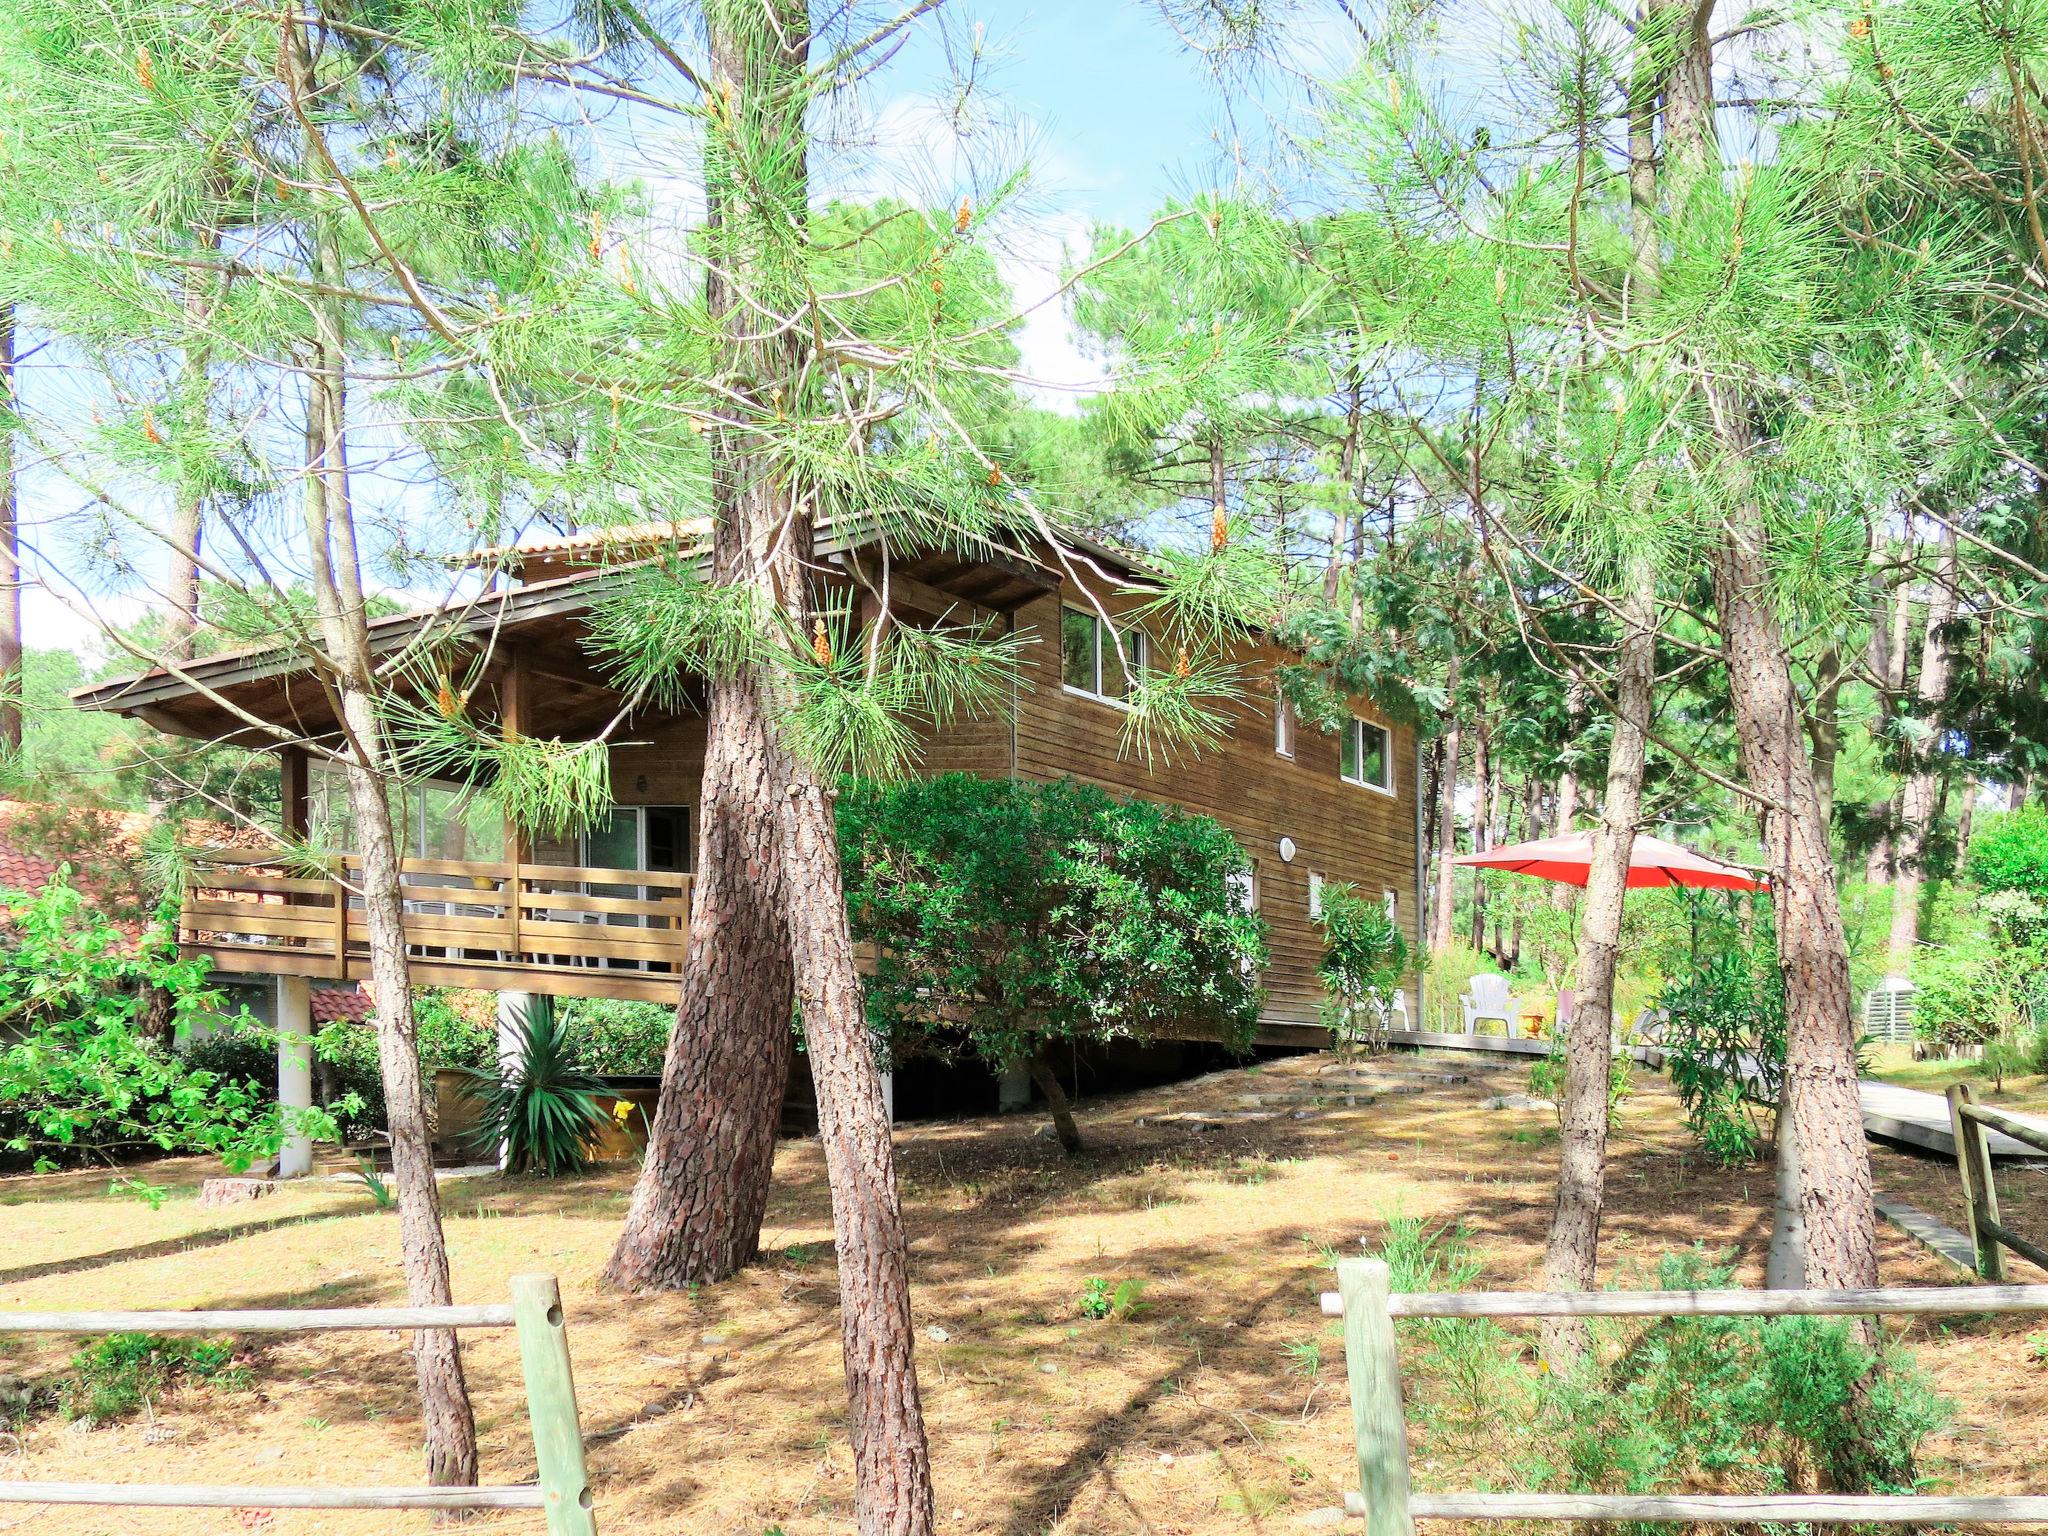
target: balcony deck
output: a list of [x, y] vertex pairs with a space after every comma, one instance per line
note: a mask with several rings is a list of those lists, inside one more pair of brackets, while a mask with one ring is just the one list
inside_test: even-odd
[[[529, 991], [564, 996], [674, 1001], [685, 956], [691, 886], [689, 875], [590, 867], [411, 858], [403, 863], [404, 921], [414, 985]], [[367, 924], [358, 887], [360, 860], [351, 857], [332, 875], [295, 874], [273, 853], [207, 849], [192, 855], [192, 876], [181, 910], [179, 940], [184, 954], [205, 956], [224, 972], [294, 975], [323, 980], [363, 980], [370, 972]]]

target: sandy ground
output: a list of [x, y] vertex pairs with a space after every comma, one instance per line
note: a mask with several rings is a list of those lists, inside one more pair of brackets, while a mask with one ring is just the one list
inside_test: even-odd
[[[919, 1358], [943, 1531], [1010, 1535], [1293, 1531], [1355, 1479], [1339, 1337], [1317, 1308], [1328, 1251], [1354, 1252], [1396, 1214], [1467, 1223], [1494, 1288], [1533, 1285], [1550, 1204], [1557, 1137], [1548, 1112], [1482, 1109], [1486, 1096], [1523, 1087], [1524, 1070], [1446, 1057], [1430, 1064], [1472, 1079], [1354, 1107], [1317, 1099], [1330, 1058], [1314, 1055], [1083, 1107], [1092, 1155], [1069, 1164], [1027, 1117], [904, 1128], [898, 1151], [914, 1261]], [[499, 1299], [512, 1273], [543, 1268], [562, 1277], [601, 1529], [682, 1536], [838, 1536], [852, 1527], [827, 1194], [815, 1144], [791, 1141], [782, 1149], [761, 1267], [701, 1294], [622, 1299], [595, 1283], [631, 1186], [626, 1166], [572, 1181], [472, 1179], [447, 1186], [448, 1232], [460, 1300]], [[401, 1298], [396, 1222], [344, 1188], [297, 1189], [248, 1206], [202, 1213], [189, 1193], [204, 1168], [175, 1162], [149, 1171], [177, 1191], [159, 1212], [105, 1195], [105, 1177], [0, 1181], [0, 1318], [8, 1307], [358, 1305]], [[3, 1446], [0, 1478], [398, 1484], [420, 1476], [410, 1370], [399, 1335], [269, 1336], [256, 1345], [254, 1391], [179, 1390], [138, 1423], [82, 1431], [47, 1418]], [[1618, 1120], [1605, 1253], [1613, 1277], [1643, 1277], [1661, 1253], [1697, 1242], [1738, 1248], [1747, 1278], [1757, 1279], [1768, 1217], [1769, 1170], [1716, 1170], [1688, 1142], [1668, 1088], [1647, 1077]], [[1959, 1412], [1930, 1469], [1941, 1487], [1968, 1492], [2042, 1492], [2048, 1365], [2032, 1360], [2029, 1334], [2048, 1338], [2048, 1317], [1914, 1323], [1909, 1335]], [[433, 1529], [424, 1515], [0, 1508], [0, 1533], [395, 1532]], [[487, 1481], [526, 1481], [534, 1470], [511, 1336], [485, 1334], [468, 1351]], [[1959, 1223], [1954, 1166], [1878, 1149], [1878, 1187]], [[1143, 1281], [1146, 1310], [1126, 1321], [1085, 1321], [1076, 1302], [1093, 1276]], [[2006, 1219], [2024, 1232], [2048, 1232], [2048, 1174], [2011, 1172], [2001, 1180]], [[1888, 1283], [1950, 1283], [1955, 1274], [1900, 1234], [1883, 1230]], [[1419, 1486], [1470, 1487], [1474, 1468], [1459, 1447], [1420, 1436], [1415, 1451]], [[70, 1342], [0, 1337], [1, 1368], [34, 1374], [60, 1366]], [[1197, 1110], [1266, 1113], [1276, 1118], [1208, 1126], [1156, 1117]], [[540, 1530], [537, 1514], [479, 1519], [477, 1530]], [[1321, 1370], [1305, 1377], [1296, 1345], [1320, 1340]]]

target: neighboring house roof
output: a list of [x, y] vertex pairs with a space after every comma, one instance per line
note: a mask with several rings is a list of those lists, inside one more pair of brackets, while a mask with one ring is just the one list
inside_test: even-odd
[[310, 989], [310, 1008], [312, 1021], [317, 1025], [342, 1021], [366, 1022], [374, 1013], [374, 1000], [359, 985], [344, 987], [314, 987]]

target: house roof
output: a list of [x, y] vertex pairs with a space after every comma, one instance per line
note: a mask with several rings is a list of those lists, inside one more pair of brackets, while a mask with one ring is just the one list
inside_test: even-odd
[[364, 1022], [374, 1014], [374, 999], [359, 986], [352, 984], [346, 987], [313, 987], [309, 989], [311, 1019], [314, 1024], [341, 1022]]
[[531, 534], [515, 542], [484, 547], [453, 558], [452, 565], [492, 567], [518, 572], [534, 567], [586, 565], [625, 556], [640, 558], [669, 547], [690, 556], [703, 552], [712, 529], [711, 518], [701, 518], [591, 527], [564, 533]]
[[[568, 736], [583, 725], [601, 726], [618, 708], [619, 695], [583, 648], [588, 616], [605, 595], [654, 558], [645, 541], [670, 531], [687, 540], [694, 522], [684, 521], [585, 531], [527, 541], [520, 558], [534, 569], [568, 571], [473, 595], [440, 607], [375, 617], [368, 622], [372, 651], [383, 663], [416, 654], [421, 660], [452, 638], [487, 647], [513, 638], [547, 653], [544, 686], [553, 728]], [[78, 707], [128, 714], [172, 735], [269, 748], [335, 736], [338, 706], [325, 671], [305, 649], [266, 644], [162, 666], [78, 689], [72, 696]], [[916, 587], [969, 608], [1009, 609], [1060, 580], [1054, 562], [981, 550], [891, 553], [891, 574], [899, 592]], [[1133, 556], [1083, 536], [1062, 534], [1066, 554], [1115, 578], [1157, 579]], [[878, 539], [823, 530], [815, 554], [850, 570], [862, 564]], [[614, 549], [627, 559], [591, 560]], [[701, 543], [685, 552], [703, 559]]]

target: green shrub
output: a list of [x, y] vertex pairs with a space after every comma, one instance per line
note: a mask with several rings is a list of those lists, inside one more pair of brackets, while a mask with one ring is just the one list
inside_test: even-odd
[[1361, 897], [1351, 884], [1337, 883], [1323, 886], [1317, 922], [1325, 949], [1317, 973], [1326, 994], [1319, 1010], [1322, 1021], [1341, 1045], [1362, 1041], [1378, 1045], [1383, 1039], [1387, 1011], [1408, 967], [1408, 947], [1400, 929], [1382, 901]]
[[205, 1381], [227, 1389], [246, 1388], [250, 1377], [246, 1366], [236, 1363], [234, 1347], [230, 1342], [132, 1332], [105, 1335], [74, 1354], [69, 1374], [59, 1385], [59, 1400], [68, 1418], [106, 1422], [124, 1418], [161, 1397], [172, 1386], [182, 1381]]
[[277, 1044], [275, 1032], [264, 1029], [252, 1019], [213, 1031], [185, 1048], [182, 1056], [187, 1069], [208, 1072], [221, 1081], [246, 1084], [274, 1096], [277, 1078]]
[[[1543, 1381], [1530, 1455], [1517, 1470], [1531, 1489], [1652, 1494], [1707, 1482], [1749, 1493], [1818, 1485], [1883, 1492], [1910, 1491], [1910, 1471], [1925, 1440], [1947, 1422], [1949, 1409], [1905, 1351], [1890, 1351], [1880, 1360], [1861, 1344], [1848, 1321], [1805, 1317], [1772, 1318], [1702, 1317], [1661, 1319], [1637, 1330], [1595, 1327], [1593, 1348], [1578, 1366]], [[1664, 1258], [1657, 1282], [1662, 1289], [1716, 1289], [1728, 1286], [1730, 1273], [1697, 1250]], [[1860, 1413], [1853, 1397], [1860, 1384], [1867, 1390]]]
[[[1783, 981], [1772, 947], [1760, 944], [1755, 952], [1719, 954], [1667, 985], [1658, 1002], [1666, 1013], [1665, 1036], [1670, 1077], [1680, 1094], [1687, 1122], [1712, 1158], [1730, 1166], [1755, 1159], [1771, 1145], [1771, 1107], [1778, 1098], [1787, 1051]], [[1761, 1078], [1753, 1095], [1744, 1080], [1744, 1069], [1754, 1067]]]
[[496, 1019], [482, 1020], [456, 1007], [456, 994], [445, 988], [426, 988], [414, 993], [414, 1016], [420, 1057], [428, 1071], [441, 1067], [488, 1068], [497, 1060]]
[[[106, 920], [60, 872], [40, 892], [0, 894], [0, 1148], [38, 1166], [138, 1149], [213, 1153], [238, 1170], [273, 1154], [293, 1132], [327, 1140], [335, 1134], [332, 1118], [317, 1111], [282, 1111], [269, 1093], [243, 1078], [222, 1077], [179, 1059], [170, 1045], [203, 1024], [209, 1031], [235, 1027], [219, 992], [206, 984], [207, 962], [179, 957], [166, 920], [152, 925], [141, 941]], [[144, 1025], [168, 1004], [170, 1041], [149, 1038]]]
[[854, 936], [879, 956], [865, 989], [870, 1024], [900, 1053], [919, 1048], [949, 1055], [962, 1035], [993, 1066], [1010, 1067], [1057, 1039], [1146, 1039], [1167, 1024], [1203, 1023], [1240, 1050], [1249, 1045], [1263, 997], [1258, 979], [1266, 958], [1264, 921], [1233, 898], [1233, 882], [1249, 876], [1249, 861], [1229, 831], [1209, 818], [1068, 781], [1029, 784], [952, 774], [880, 785], [848, 780], [837, 803], [842, 865]]
[[518, 1028], [516, 1058], [508, 1069], [495, 1072], [466, 1069], [481, 1110], [470, 1140], [479, 1152], [494, 1156], [502, 1146], [511, 1171], [554, 1175], [583, 1171], [588, 1165], [591, 1139], [607, 1118], [604, 1083], [570, 1061], [564, 1031], [546, 999], [537, 999], [531, 1012]]
[[2048, 907], [2048, 810], [2030, 807], [1985, 819], [1974, 832], [1965, 861], [1965, 876], [1982, 891], [2019, 891]]
[[670, 1005], [634, 999], [564, 999], [557, 1006], [573, 1061], [586, 1070], [604, 1076], [659, 1076], [676, 1010]]

